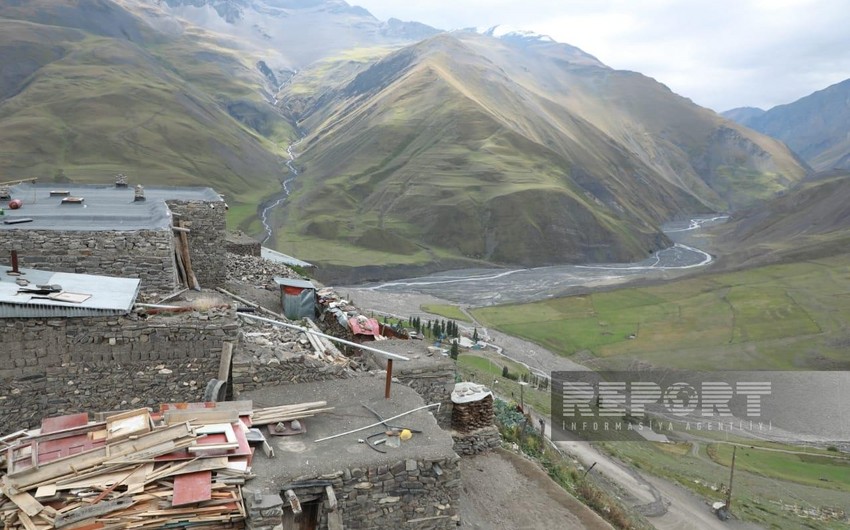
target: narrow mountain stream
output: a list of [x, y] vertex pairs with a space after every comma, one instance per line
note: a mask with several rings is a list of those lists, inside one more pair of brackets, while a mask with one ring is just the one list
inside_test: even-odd
[[300, 139], [290, 144], [287, 148], [288, 159], [285, 164], [289, 172], [287, 177], [282, 180], [281, 184], [282, 190], [278, 197], [273, 199], [262, 209], [260, 217], [266, 235], [260, 243], [266, 244], [273, 234], [273, 229], [268, 218], [272, 210], [282, 204], [289, 196], [291, 192], [290, 186], [300, 174], [294, 164], [296, 156], [293, 150], [296, 146], [302, 142], [305, 136], [303, 134]]

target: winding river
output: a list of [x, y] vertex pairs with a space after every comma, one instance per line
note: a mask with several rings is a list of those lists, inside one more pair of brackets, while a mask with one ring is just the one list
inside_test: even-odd
[[417, 293], [468, 305], [477, 306], [534, 301], [564, 295], [583, 287], [595, 287], [622, 283], [636, 278], [661, 279], [671, 278], [684, 271], [708, 265], [713, 259], [710, 254], [689, 244], [694, 238], [694, 233], [705, 227], [725, 222], [728, 216], [706, 216], [666, 224], [662, 229], [675, 243], [672, 247], [659, 251], [644, 261], [626, 264], [561, 265], [524, 269], [465, 269], [441, 272], [421, 277], [355, 286], [359, 290], [368, 290], [391, 293]]

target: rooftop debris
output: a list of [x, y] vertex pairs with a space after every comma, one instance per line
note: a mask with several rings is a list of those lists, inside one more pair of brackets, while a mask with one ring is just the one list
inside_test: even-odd
[[271, 291], [277, 291], [280, 287], [274, 282], [274, 277], [300, 279], [300, 277], [295, 271], [283, 264], [259, 257], [234, 254], [230, 253], [226, 262], [228, 280], [246, 283], [261, 286]]
[[328, 410], [325, 401], [255, 409], [251, 401], [165, 404], [155, 414], [144, 408], [131, 411], [95, 414], [92, 422], [85, 413], [43, 419], [41, 429], [21, 431], [0, 438], [0, 520], [6, 530], [169, 528], [189, 528], [196, 530], [243, 527], [246, 516], [241, 487], [252, 476], [251, 467], [254, 451], [250, 443], [260, 443], [267, 454], [271, 451], [261, 431], [253, 426], [309, 417]]

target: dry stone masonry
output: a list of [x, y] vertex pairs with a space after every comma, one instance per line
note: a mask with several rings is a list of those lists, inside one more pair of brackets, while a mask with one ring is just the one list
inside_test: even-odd
[[471, 456], [490, 451], [501, 446], [501, 437], [497, 427], [491, 426], [465, 433], [452, 432], [452, 436], [454, 441], [454, 449], [457, 454], [464, 456]]
[[226, 268], [227, 256], [225, 250], [226, 222], [226, 210], [224, 202], [186, 201], [168, 200], [166, 203], [175, 219], [175, 223], [181, 222], [184, 227], [191, 230], [188, 236], [190, 255], [195, 274], [202, 287], [210, 288], [224, 285], [226, 278]]
[[197, 401], [203, 398], [206, 383], [218, 375], [223, 342], [238, 340], [236, 318], [231, 310], [220, 310], [203, 313], [191, 313], [145, 319], [133, 314], [123, 317], [43, 319], [0, 319], [0, 424], [3, 432], [32, 426], [46, 416], [90, 410], [111, 410], [176, 401]]
[[174, 248], [171, 230], [107, 231], [14, 230], [0, 232], [0, 262], [6, 262], [12, 250], [17, 250], [21, 267], [62, 272], [103, 275], [142, 279], [142, 289], [147, 292], [169, 293], [175, 289], [177, 278], [174, 263]]
[[[332, 486], [338, 504], [333, 514], [324, 486], [308, 487], [298, 487], [294, 489], [299, 498], [308, 499], [317, 497], [321, 500], [318, 529], [330, 529], [329, 518], [340, 516], [343, 527], [350, 530], [397, 530], [401, 528], [419, 530], [435, 530], [456, 528], [459, 521], [458, 508], [461, 484], [458, 456], [437, 460], [401, 460], [389, 465], [365, 468], [350, 468], [332, 475], [299, 477], [293, 484], [316, 482], [321, 484], [328, 483]], [[285, 502], [283, 509], [285, 519], [293, 516]]]

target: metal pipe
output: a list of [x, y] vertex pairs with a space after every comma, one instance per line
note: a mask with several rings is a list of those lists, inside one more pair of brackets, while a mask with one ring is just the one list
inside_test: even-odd
[[367, 346], [312, 330], [308, 328], [278, 321], [255, 315], [243, 313], [237, 313], [238, 316], [264, 322], [286, 328], [297, 330], [309, 334], [326, 338], [333, 341], [382, 355], [388, 359], [392, 359], [404, 361], [409, 361], [411, 358]]
[[440, 403], [435, 403], [433, 404], [425, 405], [378, 422], [363, 427], [327, 437], [314, 440], [314, 442], [320, 442], [340, 437], [348, 434], [352, 434], [358, 432], [384, 424], [384, 421], [388, 422], [393, 420], [410, 414], [417, 411], [430, 408], [437, 407], [439, 412]]

